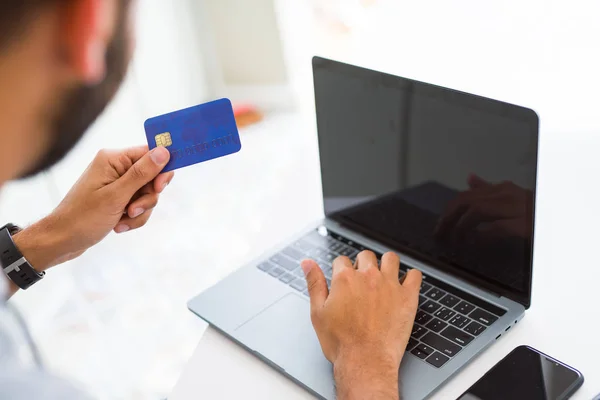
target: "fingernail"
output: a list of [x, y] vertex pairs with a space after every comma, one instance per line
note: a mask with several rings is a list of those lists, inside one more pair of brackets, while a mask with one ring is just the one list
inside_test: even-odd
[[168, 181], [166, 182], [164, 182], [162, 186], [161, 191], [162, 191], [168, 186], [170, 182]]
[[115, 232], [118, 234], [126, 232], [130, 229], [129, 226], [128, 226], [124, 224], [121, 224], [115, 227]]
[[135, 218], [142, 214], [145, 210], [142, 208], [135, 208], [130, 216], [131, 218]]
[[301, 263], [301, 267], [306, 277], [309, 273], [312, 268], [312, 262], [311, 262], [307, 260], [303, 260]]
[[151, 151], [150, 156], [153, 162], [154, 162], [158, 165], [163, 165], [167, 163], [169, 158], [169, 152], [165, 147], [159, 146]]

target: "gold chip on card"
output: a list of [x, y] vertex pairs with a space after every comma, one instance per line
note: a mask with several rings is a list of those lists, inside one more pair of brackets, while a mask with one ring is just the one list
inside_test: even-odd
[[164, 132], [166, 133], [162, 133], [155, 136], [155, 141], [157, 146], [160, 146], [167, 147], [173, 144], [172, 141], [171, 134], [168, 132]]

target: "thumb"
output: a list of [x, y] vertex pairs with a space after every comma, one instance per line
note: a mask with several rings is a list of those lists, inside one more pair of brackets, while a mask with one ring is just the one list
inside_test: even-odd
[[328, 295], [328, 290], [326, 281], [323, 273], [321, 269], [317, 264], [317, 263], [311, 260], [304, 260], [300, 263], [305, 275], [311, 304], [311, 311], [314, 312], [322, 308]]
[[170, 152], [164, 147], [159, 146], [148, 152], [144, 155], [131, 166], [124, 175], [115, 182], [118, 191], [129, 199], [140, 189], [145, 185], [153, 180], [163, 169], [170, 159]]

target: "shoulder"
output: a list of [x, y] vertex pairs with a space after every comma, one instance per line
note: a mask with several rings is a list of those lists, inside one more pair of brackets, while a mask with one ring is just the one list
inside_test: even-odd
[[5, 364], [0, 370], [0, 399], [27, 400], [31, 399], [48, 400], [90, 400], [93, 399], [72, 385], [68, 382], [39, 370], [24, 370], [16, 368], [9, 368]]

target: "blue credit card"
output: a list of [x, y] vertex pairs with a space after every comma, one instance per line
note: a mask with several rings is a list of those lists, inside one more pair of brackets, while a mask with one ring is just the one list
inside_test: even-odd
[[165, 172], [199, 163], [238, 152], [242, 148], [231, 102], [227, 99], [218, 100], [151, 118], [145, 121], [144, 125], [149, 148], [152, 149], [158, 146], [164, 146], [170, 151], [171, 155], [170, 161], [162, 171]]

